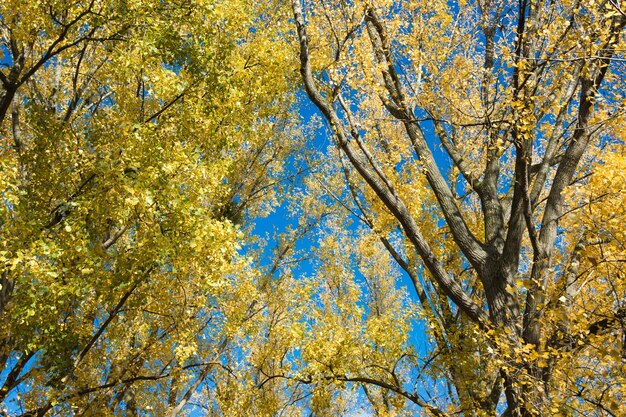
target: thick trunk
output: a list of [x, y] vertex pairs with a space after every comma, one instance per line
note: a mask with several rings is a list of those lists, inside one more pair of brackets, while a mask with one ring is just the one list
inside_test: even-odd
[[512, 333], [509, 335], [517, 337], [519, 333], [519, 326], [520, 308], [512, 287], [515, 281], [515, 276], [508, 271], [503, 269], [498, 255], [492, 254], [488, 259], [483, 266], [480, 276], [483, 284], [486, 299], [489, 310], [489, 315], [492, 322], [496, 327], [506, 328]]

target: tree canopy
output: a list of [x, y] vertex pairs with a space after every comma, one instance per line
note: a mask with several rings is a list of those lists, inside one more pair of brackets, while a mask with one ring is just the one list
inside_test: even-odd
[[[332, 197], [376, 237], [412, 281], [419, 303], [416, 309], [428, 327], [432, 342], [421, 372], [428, 369], [435, 383], [408, 390], [415, 380], [411, 372], [401, 379], [390, 365], [367, 371], [362, 367], [348, 372], [354, 378], [371, 378], [420, 407], [427, 414], [531, 416], [536, 415], [623, 415], [624, 317], [623, 238], [609, 225], [621, 223], [624, 183], [617, 166], [623, 166], [625, 13], [618, 2], [537, 1], [491, 2], [306, 2], [292, 1], [300, 49], [300, 70], [306, 92], [325, 120], [335, 141], [334, 167], [321, 174], [332, 187]], [[343, 175], [344, 183], [329, 179]], [[446, 383], [437, 391], [437, 380]]]
[[10, 416], [162, 416], [191, 415], [264, 416], [401, 415], [456, 416], [619, 416], [626, 413], [626, 277], [625, 85], [626, 7], [619, 0], [334, 1], [253, 2], [248, 0], [132, 1], [113, 0], [10, 2], [0, 3], [0, 191], [0, 412]]
[[197, 1], [177, 3], [157, 1], [90, 1], [1, 2], [0, 9], [2, 68], [0, 74], [1, 170], [0, 241], [1, 280], [0, 295], [0, 368], [2, 372], [0, 402], [11, 415], [174, 415], [184, 408], [200, 382], [221, 369], [235, 329], [244, 318], [248, 300], [254, 297], [256, 275], [246, 272], [249, 262], [237, 253], [243, 232], [239, 227], [243, 211], [263, 212], [272, 201], [272, 178], [279, 175], [281, 162], [294, 148], [288, 115], [290, 95], [288, 77], [272, 68], [285, 68], [285, 39], [265, 28], [273, 23], [260, 19], [264, 9], [248, 1]]

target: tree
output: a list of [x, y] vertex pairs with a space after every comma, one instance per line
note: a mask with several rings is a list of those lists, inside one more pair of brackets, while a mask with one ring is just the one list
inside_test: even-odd
[[[268, 380], [279, 377], [317, 386], [361, 386], [378, 415], [397, 414], [411, 403], [427, 415], [620, 415], [624, 413], [624, 329], [626, 325], [623, 227], [624, 62], [626, 13], [620, 1], [533, 1], [405, 2], [383, 1], [323, 2], [292, 0], [293, 20], [299, 46], [300, 71], [306, 92], [334, 138], [334, 147], [319, 157], [325, 167], [312, 176], [304, 209], [317, 215], [333, 204], [345, 214], [334, 213], [334, 224], [319, 246], [328, 294], [335, 294], [325, 311], [326, 334], [342, 332], [341, 340], [314, 339], [316, 355], [304, 337], [297, 338], [301, 351], [288, 367], [266, 366]], [[418, 305], [390, 302], [396, 289], [380, 277], [393, 276], [380, 252], [385, 250], [411, 280]], [[417, 315], [426, 324], [432, 343], [419, 359], [406, 338], [393, 338], [407, 329], [407, 314]], [[352, 261], [365, 277], [369, 289], [361, 293], [349, 266]], [[371, 329], [376, 315], [386, 327], [385, 337]], [[299, 323], [309, 334], [324, 326], [305, 320]], [[375, 298], [380, 292], [372, 282], [386, 288], [378, 313]], [[357, 325], [363, 333], [344, 330]]]
[[[436, 416], [624, 415], [625, 242], [624, 231], [624, 9], [616, 0], [506, 1], [291, 1], [291, 11], [280, 2], [194, 0], [185, 2], [99, 0], [26, 2], [10, 0], [0, 3], [0, 140], [0, 190], [0, 400], [9, 415], [179, 415], [198, 407], [206, 415], [405, 415], [413, 412]], [[263, 248], [239, 247], [254, 239], [248, 218], [264, 215], [286, 197], [295, 224], [277, 233], [271, 259]], [[320, 134], [294, 117], [294, 76], [298, 77], [334, 140], [328, 150], [300, 149], [302, 137]], [[405, 277], [412, 287], [410, 294], [401, 286]], [[301, 183], [282, 181], [306, 174]]]
[[267, 29], [259, 17], [275, 6], [245, 1], [183, 1], [3, 1], [0, 5], [0, 139], [0, 187], [2, 194], [0, 213], [0, 399], [4, 413], [25, 416], [64, 415], [175, 415], [188, 408], [193, 394], [214, 375], [227, 370], [235, 332], [242, 321], [257, 284], [246, 258], [238, 252], [245, 231], [239, 224], [245, 211], [262, 212], [271, 201], [282, 163], [297, 145], [291, 136], [289, 81], [283, 74], [285, 40]]

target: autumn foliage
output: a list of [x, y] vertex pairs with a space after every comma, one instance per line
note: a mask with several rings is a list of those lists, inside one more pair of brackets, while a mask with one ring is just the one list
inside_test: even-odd
[[626, 6], [621, 0], [493, 1], [342, 1], [154, 0], [3, 1], [0, 8], [0, 416], [164, 416], [187, 415], [264, 416], [407, 415], [452, 416], [620, 416], [626, 414], [626, 234], [625, 114]]

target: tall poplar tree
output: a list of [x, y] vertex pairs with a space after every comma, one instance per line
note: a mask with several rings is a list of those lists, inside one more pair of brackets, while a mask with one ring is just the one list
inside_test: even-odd
[[[368, 285], [349, 302], [358, 303], [350, 310], [366, 330], [339, 350], [320, 341], [328, 356], [313, 368], [310, 359], [293, 379], [311, 384], [350, 384], [362, 387], [378, 415], [404, 415], [411, 405], [426, 415], [527, 416], [566, 415], [621, 415], [625, 413], [624, 368], [626, 328], [626, 282], [624, 278], [624, 165], [626, 9], [620, 1], [380, 1], [292, 1], [301, 77], [306, 91], [332, 136], [333, 146], [319, 158], [325, 167], [312, 176], [308, 195], [342, 209], [320, 245], [325, 269], [341, 258], [344, 266], [356, 261]], [[374, 314], [378, 290], [367, 279], [385, 276], [386, 262], [364, 268], [358, 259], [379, 255], [385, 250], [411, 281], [418, 305], [382, 305], [378, 315], [398, 314], [398, 328], [387, 319], [389, 340], [367, 337], [370, 319], [361, 322], [357, 318]], [[420, 317], [431, 340], [425, 353], [392, 336], [406, 329], [401, 318], [407, 311]], [[326, 270], [329, 290], [353, 287], [354, 275], [337, 269]], [[391, 350], [393, 358], [361, 353], [359, 359], [348, 360], [360, 344], [374, 343], [378, 351]], [[337, 323], [329, 333], [342, 333], [349, 323]]]

